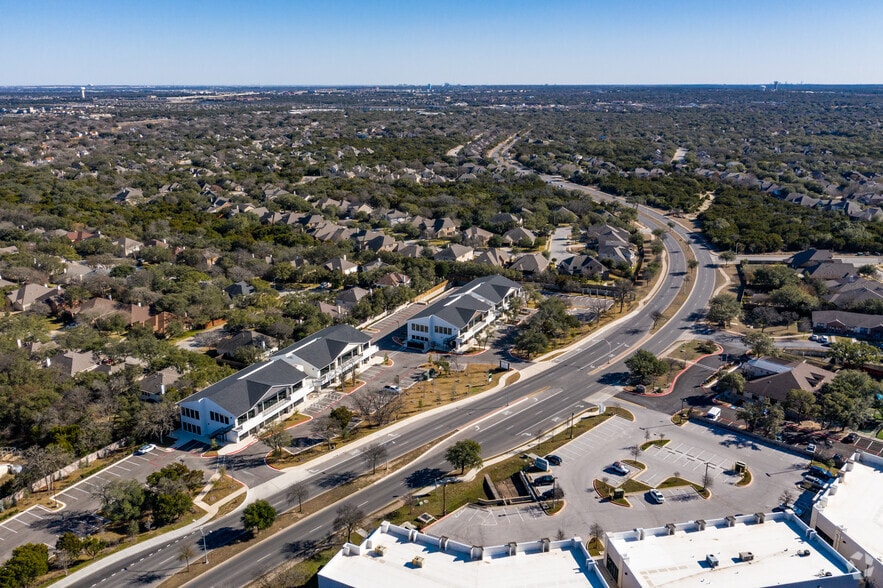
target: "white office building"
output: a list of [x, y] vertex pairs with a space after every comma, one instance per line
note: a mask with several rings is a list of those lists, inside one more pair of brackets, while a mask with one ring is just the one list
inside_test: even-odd
[[790, 511], [766, 514], [731, 516], [720, 519], [667, 525], [662, 527], [607, 534], [604, 566], [619, 588], [704, 588], [710, 585], [741, 588], [775, 586], [786, 586], [790, 588], [839, 588], [858, 587], [862, 575], [857, 569]]
[[871, 586], [883, 586], [883, 458], [863, 452], [857, 452], [843, 467], [838, 478], [820, 497], [813, 506], [810, 522], [812, 527], [841, 554], [860, 570]]
[[407, 321], [407, 346], [425, 351], [432, 349], [448, 352], [463, 351], [474, 337], [501, 317], [508, 308], [513, 299], [523, 294], [519, 284], [500, 275], [492, 275], [473, 280], [417, 314]]
[[384, 522], [361, 545], [345, 544], [335, 557], [318, 572], [319, 588], [381, 588], [398, 587], [421, 588], [470, 588], [484, 586], [503, 586], [507, 588], [520, 588], [553, 586], [557, 588], [604, 588], [608, 586], [579, 538], [556, 541], [545, 539], [487, 547], [468, 545]]

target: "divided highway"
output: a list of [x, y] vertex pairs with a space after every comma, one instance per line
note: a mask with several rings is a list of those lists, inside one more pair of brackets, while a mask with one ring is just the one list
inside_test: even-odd
[[[688, 276], [685, 256], [677, 240], [668, 236], [664, 241], [670, 263], [657, 294], [638, 312], [553, 360], [549, 366], [491, 395], [480, 397], [427, 419], [416, 419], [382, 438], [391, 460], [455, 430], [456, 434], [409, 466], [348, 498], [368, 514], [383, 507], [398, 496], [427, 485], [450, 468], [443, 460], [444, 449], [456, 439], [471, 438], [481, 443], [485, 457], [507, 453], [591, 406], [606, 401], [621, 390], [614, 383], [627, 371], [622, 361], [640, 347], [658, 354], [692, 330], [713, 292], [716, 271], [711, 253], [699, 237], [676, 225], [673, 229], [689, 244], [700, 264], [690, 277], [691, 295], [663, 327], [650, 336], [652, 310], [666, 310]], [[331, 507], [308, 518], [201, 575], [192, 585], [240, 587], [297, 555], [332, 533], [335, 507]], [[178, 557], [181, 541], [191, 541], [200, 560], [203, 540], [198, 532], [154, 549], [150, 554], [140, 553], [90, 574], [88, 568], [66, 585], [111, 587], [156, 585], [183, 566]], [[363, 473], [367, 467], [358, 452], [346, 452], [333, 461], [308, 472], [312, 494]], [[240, 532], [239, 511], [204, 526], [210, 559], [212, 548], [236, 538]], [[669, 230], [667, 217], [641, 206], [638, 220], [651, 228], [659, 227]], [[548, 178], [560, 187], [583, 192], [595, 198], [611, 198], [592, 189]], [[268, 500], [280, 511], [290, 507], [283, 490]]]

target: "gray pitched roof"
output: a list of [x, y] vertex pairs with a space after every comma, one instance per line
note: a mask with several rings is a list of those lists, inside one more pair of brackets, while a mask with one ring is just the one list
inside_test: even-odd
[[275, 354], [274, 358], [289, 355], [293, 355], [318, 369], [322, 369], [332, 363], [343, 351], [348, 345], [368, 343], [371, 337], [348, 325], [335, 325], [321, 330], [306, 338], [291, 345]]
[[196, 401], [204, 398], [208, 398], [235, 416], [242, 415], [261, 401], [269, 392], [276, 393], [275, 388], [292, 385], [307, 378], [306, 374], [285, 360], [261, 362], [234, 374], [188, 397], [186, 401]]
[[519, 284], [499, 275], [492, 275], [475, 279], [464, 286], [454, 291], [450, 295], [427, 307], [412, 318], [416, 319], [431, 316], [436, 316], [459, 329], [465, 327], [477, 313], [486, 312], [498, 304], [514, 289], [520, 289]]

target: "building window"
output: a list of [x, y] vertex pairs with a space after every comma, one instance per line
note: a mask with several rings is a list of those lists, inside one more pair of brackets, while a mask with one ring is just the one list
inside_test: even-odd
[[454, 330], [450, 327], [439, 326], [435, 326], [434, 329], [435, 333], [439, 334], [448, 335], [452, 335]]
[[416, 324], [416, 323], [411, 325], [412, 329], [412, 331], [417, 332], [428, 333], [430, 328], [426, 325], [420, 324]]
[[192, 424], [187, 422], [182, 422], [182, 427], [184, 431], [198, 435], [201, 435], [201, 426]]
[[210, 411], [210, 420], [228, 425], [229, 425], [230, 421], [229, 417], [214, 411]]
[[187, 407], [182, 407], [181, 412], [182, 416], [195, 420], [200, 420], [200, 415], [199, 411], [191, 409]]

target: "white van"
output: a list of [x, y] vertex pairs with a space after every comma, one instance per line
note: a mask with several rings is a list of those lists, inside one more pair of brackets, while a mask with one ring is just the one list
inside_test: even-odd
[[721, 409], [716, 406], [709, 409], [706, 414], [706, 418], [713, 421], [717, 421], [721, 415]]

